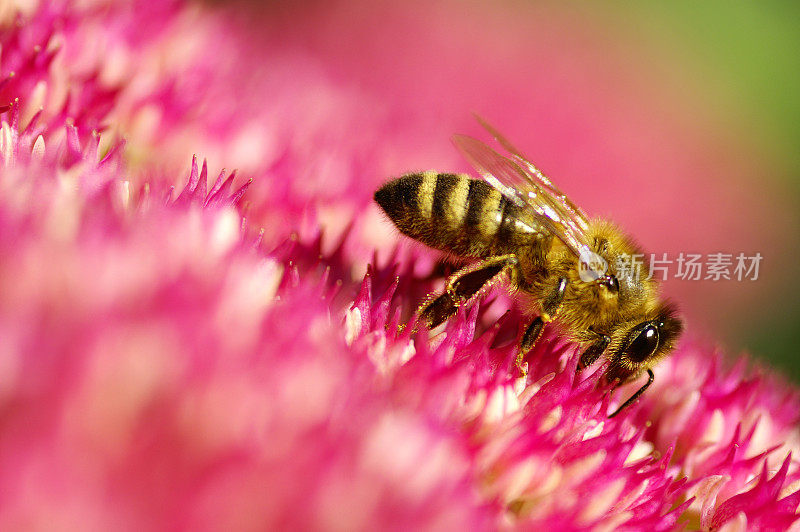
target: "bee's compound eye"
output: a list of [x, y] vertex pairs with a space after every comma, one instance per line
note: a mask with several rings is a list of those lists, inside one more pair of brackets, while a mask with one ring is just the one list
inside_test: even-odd
[[649, 324], [642, 329], [636, 337], [630, 344], [626, 350], [627, 357], [634, 362], [642, 362], [651, 356], [658, 346], [659, 340], [659, 334], [656, 326]]

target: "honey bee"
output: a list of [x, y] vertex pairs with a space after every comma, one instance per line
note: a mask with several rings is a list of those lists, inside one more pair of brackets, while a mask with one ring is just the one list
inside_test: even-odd
[[556, 320], [567, 339], [582, 345], [578, 369], [586, 368], [604, 355], [609, 363], [602, 377], [615, 388], [648, 373], [647, 382], [608, 417], [613, 417], [637, 400], [654, 381], [652, 367], [672, 350], [684, 327], [673, 306], [659, 298], [657, 281], [632, 271], [621, 271], [633, 256], [644, 256], [638, 245], [613, 224], [605, 219], [591, 219], [486, 121], [478, 120], [508, 154], [502, 155], [477, 139], [461, 135], [453, 136], [453, 143], [483, 178], [474, 179], [464, 174], [428, 172], [406, 174], [387, 183], [374, 193], [374, 199], [402, 233], [433, 248], [471, 262], [448, 278], [443, 292], [430, 294], [417, 310], [419, 320], [432, 329], [454, 315], [460, 306], [474, 302], [493, 284], [504, 279], [527, 305], [533, 318], [520, 338], [516, 366], [525, 373], [525, 355], [533, 348], [547, 323]]

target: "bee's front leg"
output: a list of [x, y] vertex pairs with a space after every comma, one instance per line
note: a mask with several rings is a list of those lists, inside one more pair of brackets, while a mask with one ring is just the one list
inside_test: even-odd
[[525, 355], [534, 347], [536, 342], [541, 335], [545, 325], [554, 319], [563, 301], [567, 286], [567, 278], [560, 278], [556, 289], [553, 295], [546, 300], [543, 306], [542, 314], [534, 319], [527, 327], [521, 339], [516, 364], [524, 372], [522, 367]]
[[587, 348], [581, 355], [576, 371], [579, 371], [593, 364], [603, 353], [608, 346], [611, 340], [609, 336], [599, 333], [595, 333], [599, 338]]
[[429, 328], [435, 327], [442, 323], [457, 312], [458, 308], [478, 295], [484, 289], [489, 287], [496, 280], [506, 273], [519, 276], [519, 262], [515, 255], [509, 254], [490, 258], [476, 264], [461, 269], [448, 279], [445, 290], [439, 295], [432, 294], [418, 309], [419, 318], [426, 323]]
[[[590, 328], [589, 331], [595, 334], [598, 338], [581, 355], [576, 371], [580, 371], [592, 364], [600, 357], [607, 348], [610, 342], [610, 337], [604, 334], [597, 332]], [[654, 375], [651, 369], [647, 369], [648, 378], [647, 382], [642, 386], [627, 400], [612, 413], [607, 417], [612, 418], [636, 401], [654, 381]], [[616, 380], [612, 391], [622, 385], [626, 379], [608, 379], [608, 370], [604, 376], [605, 380]]]
[[[619, 414], [623, 410], [632, 404], [639, 399], [639, 398], [654, 381], [654, 374], [651, 369], [647, 369], [648, 379], [646, 383], [642, 386], [628, 399], [621, 405], [612, 413], [607, 417], [612, 418]], [[619, 385], [623, 383], [619, 383], [615, 388], [619, 386]]]

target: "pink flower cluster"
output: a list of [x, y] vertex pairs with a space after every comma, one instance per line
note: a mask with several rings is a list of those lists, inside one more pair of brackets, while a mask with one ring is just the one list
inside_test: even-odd
[[[383, 155], [372, 150], [372, 136], [402, 137], [408, 130], [381, 130], [385, 117], [356, 118], [362, 99], [286, 51], [267, 54], [268, 62], [255, 67], [246, 45], [230, 32], [227, 14], [189, 3], [43, 1], [0, 8], [0, 104], [8, 103], [0, 120], [0, 530], [281, 529], [560, 529], [564, 530], [779, 529], [795, 526], [800, 493], [798, 391], [766, 369], [749, 368], [744, 358], [732, 366], [721, 353], [688, 339], [657, 371], [656, 382], [638, 404], [611, 420], [605, 415], [630, 389], [611, 395], [597, 383], [602, 366], [576, 373], [576, 349], [551, 333], [535, 348], [526, 379], [511, 371], [521, 317], [514, 303], [498, 290], [488, 302], [462, 312], [435, 335], [403, 326], [422, 295], [431, 289], [431, 255], [419, 249], [396, 251], [367, 205]], [[241, 172], [209, 172], [209, 164], [188, 159], [192, 151], [210, 158], [212, 168], [235, 162]], [[250, 57], [244, 66], [231, 58]]]

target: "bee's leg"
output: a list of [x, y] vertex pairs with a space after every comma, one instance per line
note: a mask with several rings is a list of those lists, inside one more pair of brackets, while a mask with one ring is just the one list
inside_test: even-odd
[[648, 377], [648, 381], [640, 388], [627, 400], [612, 413], [607, 417], [613, 418], [623, 410], [635, 402], [645, 391], [654, 381], [654, 374], [651, 369], [647, 369]]
[[542, 316], [537, 316], [528, 326], [525, 331], [521, 340], [518, 356], [518, 366], [522, 361], [522, 359], [526, 353], [532, 349], [540, 336], [546, 323]]
[[567, 285], [567, 278], [560, 278], [555, 292], [544, 302], [542, 314], [534, 319], [527, 327], [521, 339], [519, 351], [517, 357], [517, 366], [521, 368], [524, 357], [535, 345], [543, 330], [545, 325], [554, 319], [563, 301]]
[[431, 295], [418, 309], [419, 317], [431, 328], [436, 327], [457, 312], [460, 306], [477, 296], [483, 289], [487, 288], [504, 273], [519, 275], [517, 269], [519, 264], [515, 255], [510, 254], [490, 258], [476, 264], [461, 269], [448, 279], [445, 290], [440, 295]]
[[602, 354], [608, 346], [610, 342], [610, 337], [604, 334], [596, 333], [600, 338], [590, 345], [581, 355], [576, 371], [579, 371], [593, 364]]

